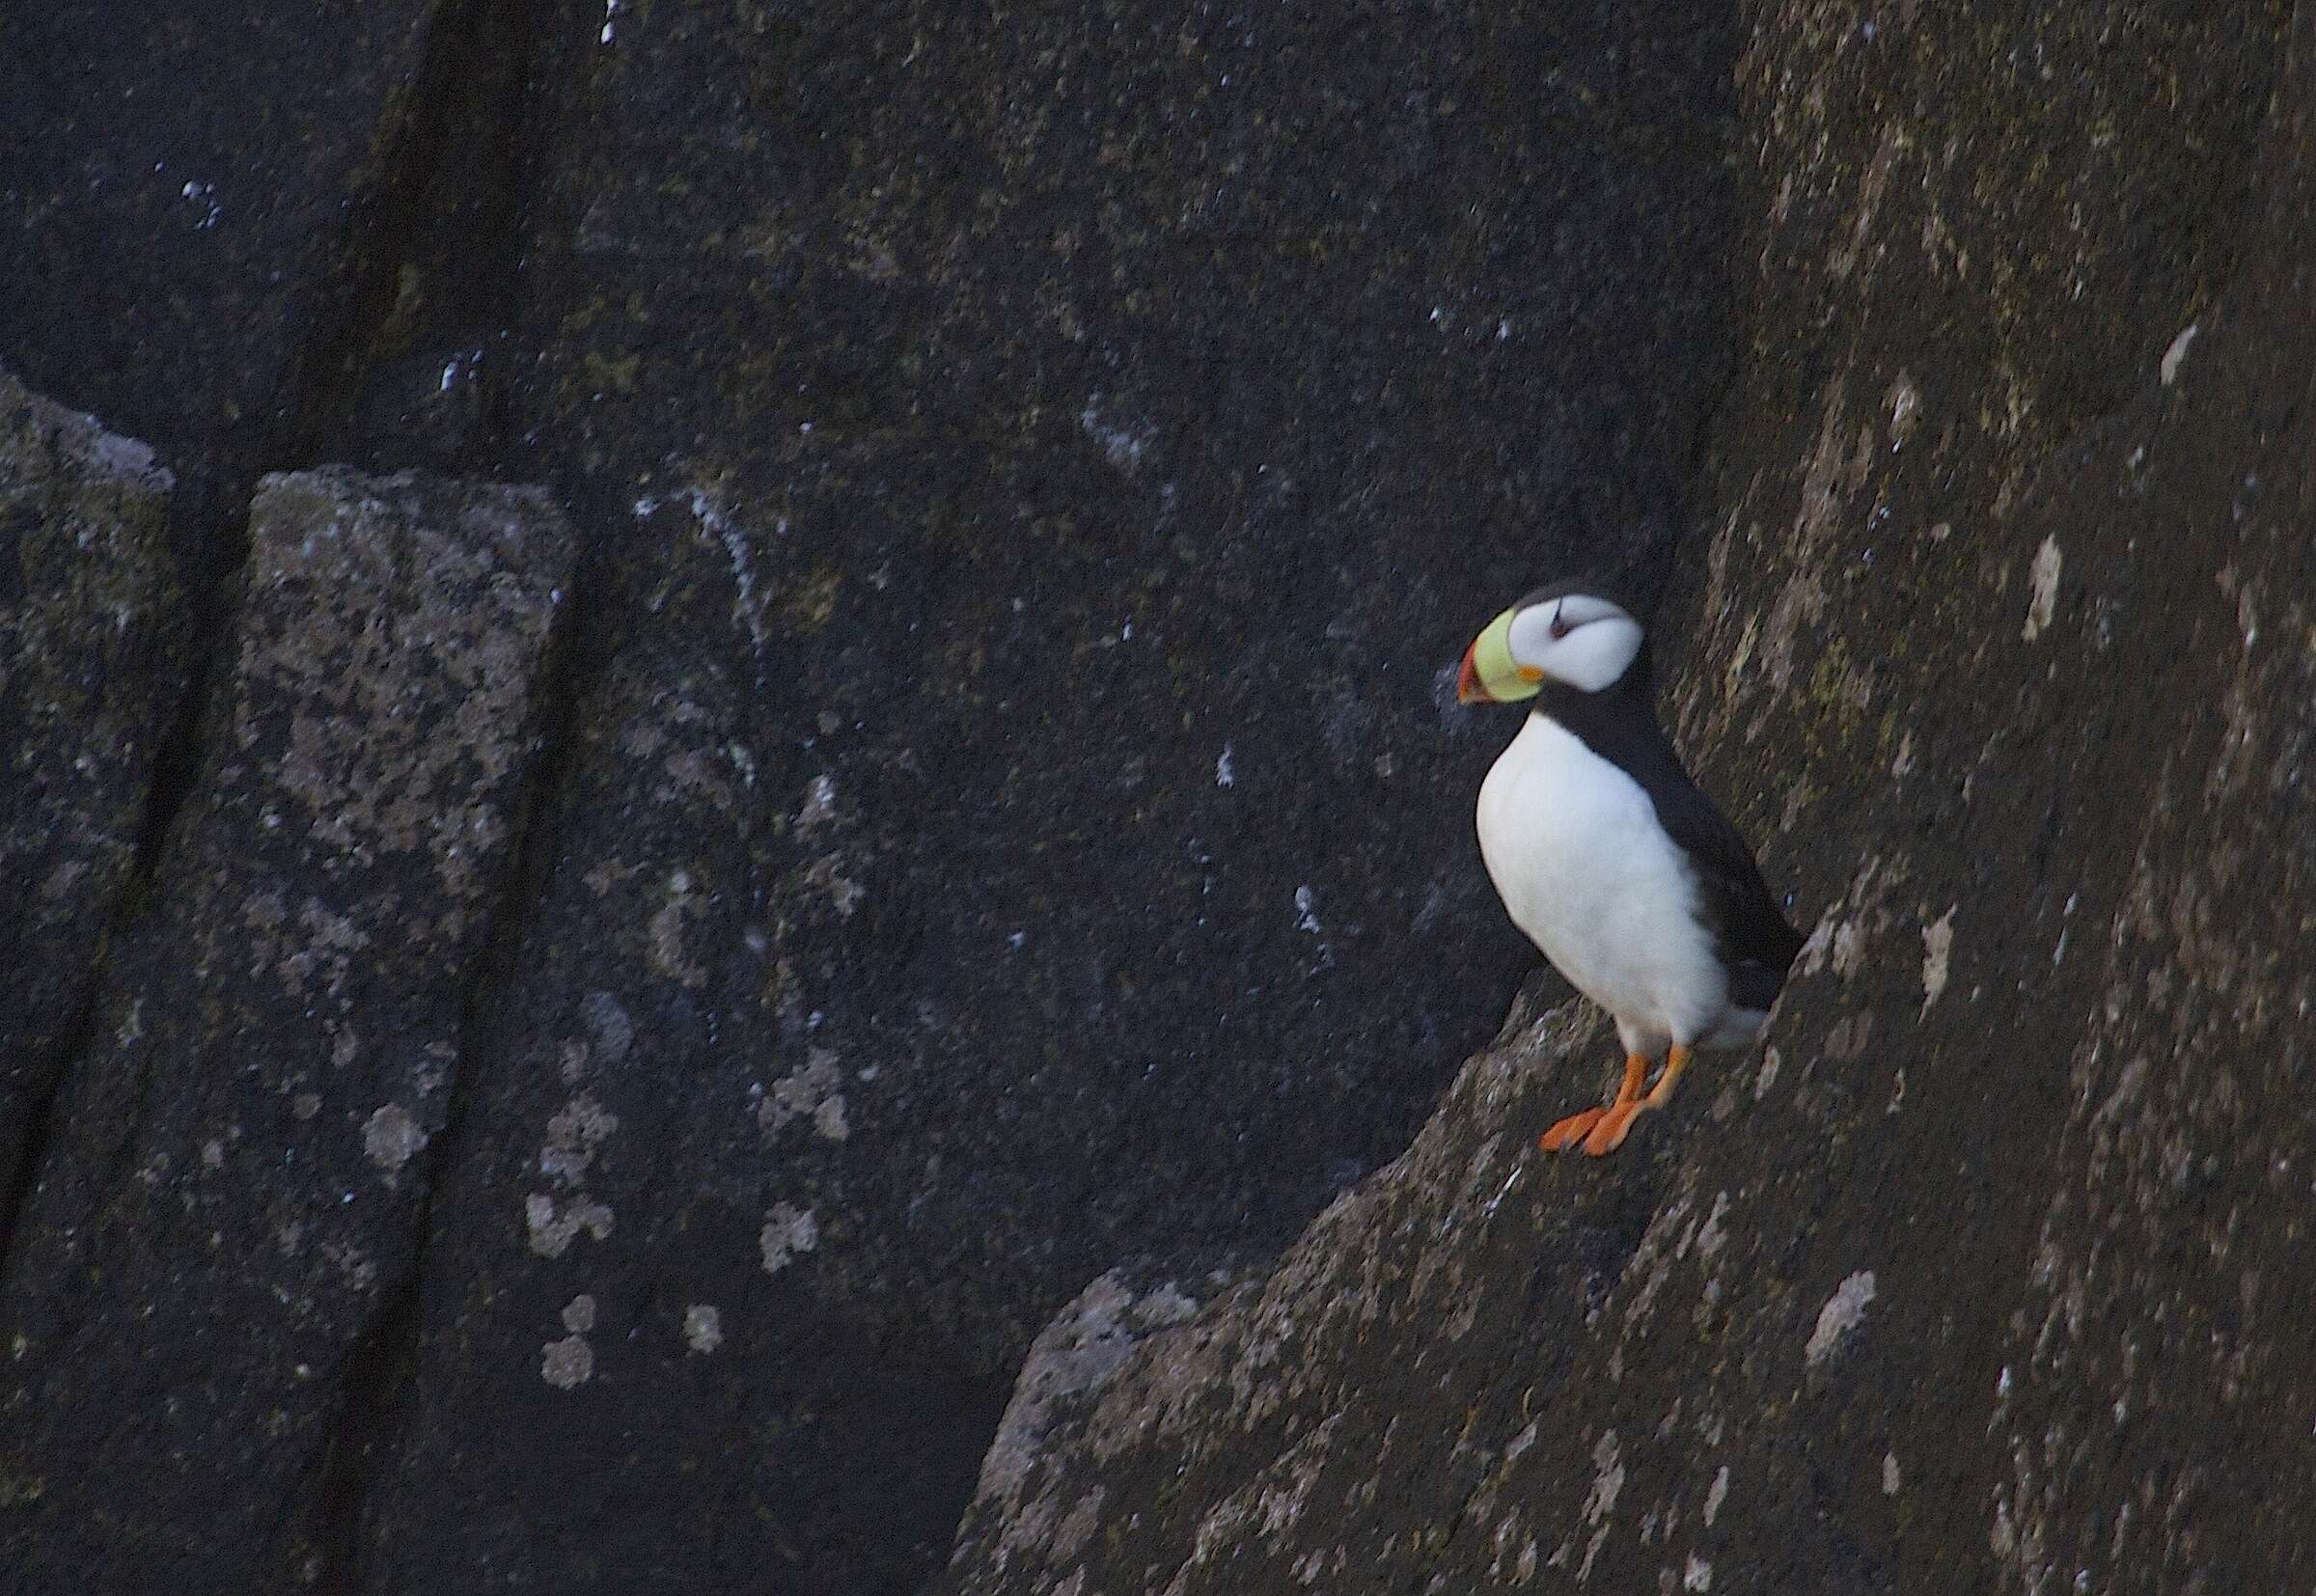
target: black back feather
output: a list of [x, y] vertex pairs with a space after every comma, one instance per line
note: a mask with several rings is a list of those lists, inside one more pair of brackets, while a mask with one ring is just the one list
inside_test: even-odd
[[1698, 878], [1702, 910], [1728, 976], [1731, 1002], [1742, 1008], [1765, 1010], [1773, 1004], [1804, 941], [1773, 899], [1751, 852], [1738, 831], [1687, 774], [1654, 710], [1649, 653], [1645, 639], [1630, 669], [1610, 688], [1590, 693], [1560, 683], [1547, 683], [1533, 708], [1558, 723], [1597, 755], [1629, 773], [1650, 797], [1661, 823], [1693, 862]]

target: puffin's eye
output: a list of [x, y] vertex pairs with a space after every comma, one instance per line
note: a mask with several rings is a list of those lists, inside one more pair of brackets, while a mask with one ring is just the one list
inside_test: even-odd
[[1564, 618], [1561, 607], [1557, 607], [1549, 626], [1549, 634], [1552, 640], [1557, 642], [1562, 639], [1575, 629]]

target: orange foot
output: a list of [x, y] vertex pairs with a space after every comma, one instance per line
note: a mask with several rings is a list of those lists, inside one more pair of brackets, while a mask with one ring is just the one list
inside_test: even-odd
[[1600, 1116], [1582, 1145], [1587, 1156], [1600, 1157], [1613, 1151], [1623, 1143], [1635, 1119], [1651, 1106], [1646, 1099], [1637, 1099], [1616, 1105], [1606, 1111], [1595, 1111]]
[[1644, 1096], [1640, 1092], [1648, 1061], [1640, 1054], [1627, 1057], [1625, 1078], [1615, 1098], [1608, 1107], [1587, 1110], [1558, 1121], [1540, 1139], [1543, 1151], [1560, 1151], [1581, 1142], [1585, 1154], [1598, 1158], [1615, 1150], [1624, 1142], [1636, 1118], [1643, 1113], [1666, 1105], [1689, 1060], [1690, 1049], [1676, 1045], [1670, 1050], [1665, 1069], [1653, 1088]]
[[1546, 1152], [1561, 1151], [1581, 1140], [1607, 1113], [1607, 1109], [1595, 1107], [1557, 1121], [1540, 1139], [1539, 1147]]
[[1624, 1078], [1614, 1100], [1609, 1107], [1585, 1110], [1558, 1121], [1540, 1138], [1539, 1147], [1546, 1152], [1558, 1152], [1576, 1144], [1605, 1119], [1628, 1108], [1639, 1100], [1648, 1062], [1644, 1055], [1633, 1054], [1626, 1058]]

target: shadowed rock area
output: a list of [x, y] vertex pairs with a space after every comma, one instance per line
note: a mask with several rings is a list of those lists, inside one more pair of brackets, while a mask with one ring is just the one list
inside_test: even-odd
[[218, 0], [152, 8], [69, 0], [18, 13], [0, 62], [0, 356], [34, 387], [155, 447], [185, 481], [194, 515], [172, 526], [192, 585], [205, 590], [234, 556], [240, 506], [210, 507], [206, 488], [221, 482], [238, 497], [296, 432], [315, 397], [344, 382], [347, 314], [358, 299], [392, 291], [393, 266], [367, 274], [353, 235], [376, 224], [387, 159], [406, 143], [413, 94], [436, 16], [462, 9], [423, 0], [369, 0], [317, 12]]
[[[772, 1590], [907, 1589], [940, 1564], [1019, 1358], [1051, 1311], [1122, 1256], [1275, 1249], [1341, 1187], [1394, 1155], [1533, 961], [1489, 902], [1465, 819], [1487, 740], [1442, 675], [1475, 625], [1540, 572], [1582, 558], [1657, 584], [1709, 389], [1721, 373], [1728, 29], [1703, 9], [1578, 7], [1553, 22], [1444, 18], [1420, 7], [979, 13], [901, 4], [772, 14], [619, 8], [541, 42], [541, 187], [521, 299], [513, 423], [599, 534], [574, 734], [512, 979], [486, 1003], [491, 1066], [445, 1165], [410, 1360], [394, 1367], [360, 1530], [366, 1586], [644, 1579], [660, 1566], [747, 1567]], [[514, 1467], [506, 1435], [534, 1437], [538, 1467]]]
[[1850, 8], [1761, 7], [1739, 76], [1756, 173], [1747, 229], [1751, 351], [1713, 441], [1708, 524], [1669, 616], [1689, 660], [1671, 696], [1682, 736], [1817, 925], [1761, 1055], [1704, 1071], [1613, 1161], [1540, 1158], [1531, 1139], [1598, 1087], [1614, 1043], [1587, 1012], [1524, 1013], [1470, 1066], [1406, 1157], [1330, 1209], [1269, 1273], [1215, 1291], [1188, 1274], [1098, 1284], [1040, 1343], [961, 1533], [951, 1589], [1015, 1593], [1555, 1589], [1837, 1592], [2299, 1590], [2316, 1574], [2303, 1251], [2316, 1136], [2303, 1096], [2316, 875], [2306, 782], [2316, 687], [2308, 273], [2316, 253], [2316, 25], [2178, 12], [2001, 22], [1906, 9], [1863, 29]]
[[[42, 391], [139, 433], [173, 470], [187, 685], [163, 708], [136, 850], [55, 1061], [27, 1078], [22, 1218], [0, 1295], [24, 1327], [0, 1536], [100, 1580], [208, 1544], [180, 1581], [384, 1589], [752, 1582], [811, 1592], [909, 1589], [941, 1564], [1021, 1355], [1055, 1309], [1123, 1256], [1243, 1260], [1276, 1249], [1338, 1191], [1395, 1155], [1533, 961], [1490, 904], [1463, 817], [1489, 746], [1442, 670], [1505, 595], [1573, 563], [1660, 590], [1703, 418], [1724, 373], [1731, 17], [1689, 0], [1464, 15], [1408, 4], [1231, 11], [1144, 0], [1090, 12], [887, 3], [835, 9], [388, 0], [292, 21], [231, 8], [50, 8], [17, 33], [0, 77], [0, 349]], [[458, 629], [386, 621], [384, 654], [315, 652], [292, 696], [329, 703], [337, 741], [236, 743], [250, 636], [341, 638], [322, 584], [277, 586], [241, 508], [261, 475], [324, 460], [439, 508], [482, 479], [549, 483], [578, 545], [522, 572], [566, 590], [555, 652], [464, 678]], [[448, 908], [392, 872], [454, 839], [481, 892]], [[359, 1019], [304, 1006], [284, 982], [375, 969]], [[320, 782], [345, 833], [291, 855], [300, 813], [273, 789]], [[374, 1152], [402, 1154], [388, 1197], [365, 1197]], [[482, 731], [508, 739], [505, 768], [462, 765]], [[357, 1196], [333, 1228], [304, 1212], [328, 1190]], [[317, 1236], [349, 1277], [317, 1298]]]
[[[0, 986], [0, 1590], [1029, 1592], [2298, 1589], [2316, 1575], [2302, 1360], [2310, 849], [2302, 770], [2312, 717], [2307, 274], [2316, 169], [2311, 22], [2283, 9], [1626, 5], [1007, 8], [381, 0], [310, 18], [51, 6], [0, 54], [0, 357], [48, 399], [0, 387], [0, 860], [23, 901]], [[1763, 1052], [1712, 1062], [1611, 1162], [1540, 1160], [1534, 1134], [1599, 1089], [1613, 1044], [1542, 978], [1534, 961], [1484, 884], [1471, 795], [1514, 721], [1452, 705], [1452, 660], [1508, 597], [1575, 565], [1656, 595], [1668, 720], [1815, 933]]]
[[162, 536], [173, 480], [146, 447], [33, 395], [0, 370], [0, 722], [11, 733], [0, 774], [0, 873], [10, 909], [0, 920], [0, 968], [9, 972], [9, 1000], [0, 1009], [0, 1236], [5, 1236], [21, 1185], [26, 1152], [94, 988], [96, 964], [91, 956], [129, 884], [152, 779], [159, 730], [184, 680], [186, 647], [176, 571]]

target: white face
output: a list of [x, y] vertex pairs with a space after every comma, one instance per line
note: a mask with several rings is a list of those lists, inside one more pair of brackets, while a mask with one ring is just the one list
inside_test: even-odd
[[1519, 666], [1543, 673], [1544, 677], [1587, 692], [1598, 692], [1615, 683], [1631, 666], [1642, 642], [1642, 628], [1624, 609], [1608, 599], [1579, 592], [1531, 604], [1514, 614], [1507, 639], [1510, 654]]

